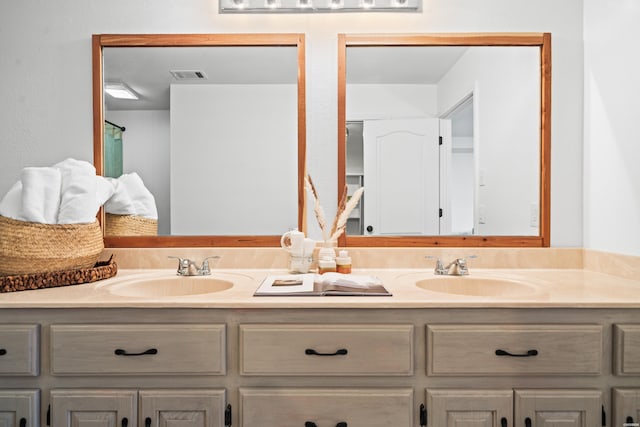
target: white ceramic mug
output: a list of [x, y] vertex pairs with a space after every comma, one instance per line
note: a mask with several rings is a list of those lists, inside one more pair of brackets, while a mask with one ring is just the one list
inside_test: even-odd
[[281, 238], [281, 247], [290, 252], [292, 256], [303, 256], [304, 246], [304, 242], [305, 236], [303, 232], [296, 230], [292, 230], [283, 234]]

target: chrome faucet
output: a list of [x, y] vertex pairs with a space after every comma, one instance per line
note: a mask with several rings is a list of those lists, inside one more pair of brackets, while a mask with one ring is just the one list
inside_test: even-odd
[[[435, 275], [444, 275], [459, 276], [468, 275], [469, 273], [467, 262], [465, 258], [458, 258], [454, 260], [445, 266], [441, 260], [437, 257], [436, 265], [434, 271]], [[426, 258], [432, 258], [431, 256]]]
[[204, 259], [201, 267], [198, 267], [196, 263], [190, 259], [177, 257], [173, 256], [168, 256], [167, 258], [178, 259], [179, 262], [177, 271], [177, 275], [182, 276], [199, 276], [210, 275], [211, 273], [208, 260], [211, 259], [219, 259], [219, 256], [211, 256]]

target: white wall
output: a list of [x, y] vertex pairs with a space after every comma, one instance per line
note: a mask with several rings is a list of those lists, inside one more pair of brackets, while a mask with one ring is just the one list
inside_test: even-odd
[[158, 110], [138, 111], [128, 110], [126, 111], [110, 111], [105, 114], [106, 119], [126, 128], [123, 134], [123, 173], [137, 172], [145, 185], [154, 196], [158, 213], [158, 235], [170, 235], [169, 160], [169, 110]]
[[297, 226], [297, 85], [276, 84], [262, 85], [171, 85], [170, 175], [171, 179], [171, 231], [177, 235], [277, 235]]
[[539, 201], [540, 139], [539, 129], [540, 105], [540, 54], [538, 48], [504, 47], [476, 47], [468, 49], [438, 84], [438, 107], [441, 112], [449, 111], [469, 94], [474, 93], [474, 117], [479, 123], [474, 133], [476, 141], [475, 153], [478, 171], [483, 175], [482, 184], [476, 189], [477, 209], [482, 211], [482, 221], [476, 223], [475, 233], [481, 235], [538, 235], [539, 229], [535, 222], [531, 227], [531, 205], [537, 206]]
[[346, 98], [346, 121], [353, 120], [409, 118], [431, 118], [437, 116], [437, 87], [433, 85], [405, 84], [348, 84]]
[[640, 38], [640, 2], [632, 0], [605, 2], [594, 0], [585, 0], [585, 234], [584, 239], [586, 247], [601, 250], [636, 255], [640, 255], [640, 142], [638, 124], [640, 117], [640, 56], [637, 51]]
[[337, 33], [362, 33], [547, 31], [553, 33], [552, 177], [552, 246], [582, 246], [582, 168], [583, 20], [582, 0], [423, 0], [424, 10], [420, 13], [245, 15], [222, 15], [217, 12], [218, 3], [210, 0], [177, 1], [173, 0], [138, 1], [118, 0], [103, 2], [76, 0], [3, 0], [0, 4], [0, 92], [2, 99], [0, 106], [0, 193], [4, 194], [16, 179], [21, 168], [28, 165], [48, 165], [68, 157], [92, 160], [91, 34], [98, 33], [298, 32], [307, 34], [307, 103], [308, 167], [329, 214], [334, 213], [337, 196]]

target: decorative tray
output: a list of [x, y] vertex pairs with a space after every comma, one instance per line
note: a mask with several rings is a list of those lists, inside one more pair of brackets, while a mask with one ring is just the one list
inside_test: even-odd
[[113, 255], [106, 261], [100, 261], [90, 268], [41, 273], [5, 276], [0, 276], [0, 293], [47, 288], [58, 287], [88, 283], [110, 278], [116, 275], [117, 271], [117, 265], [113, 259]]

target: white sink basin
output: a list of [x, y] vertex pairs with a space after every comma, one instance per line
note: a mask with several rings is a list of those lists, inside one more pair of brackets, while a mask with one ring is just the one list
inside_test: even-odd
[[155, 298], [187, 296], [215, 293], [229, 289], [233, 287], [233, 282], [226, 280], [210, 276], [175, 276], [171, 277], [162, 277], [134, 278], [107, 286], [107, 291], [115, 295], [130, 297], [136, 297]]
[[484, 297], [515, 297], [527, 295], [537, 292], [537, 287], [528, 283], [515, 280], [499, 278], [464, 276], [435, 276], [415, 282], [417, 287], [434, 292], [467, 296]]

